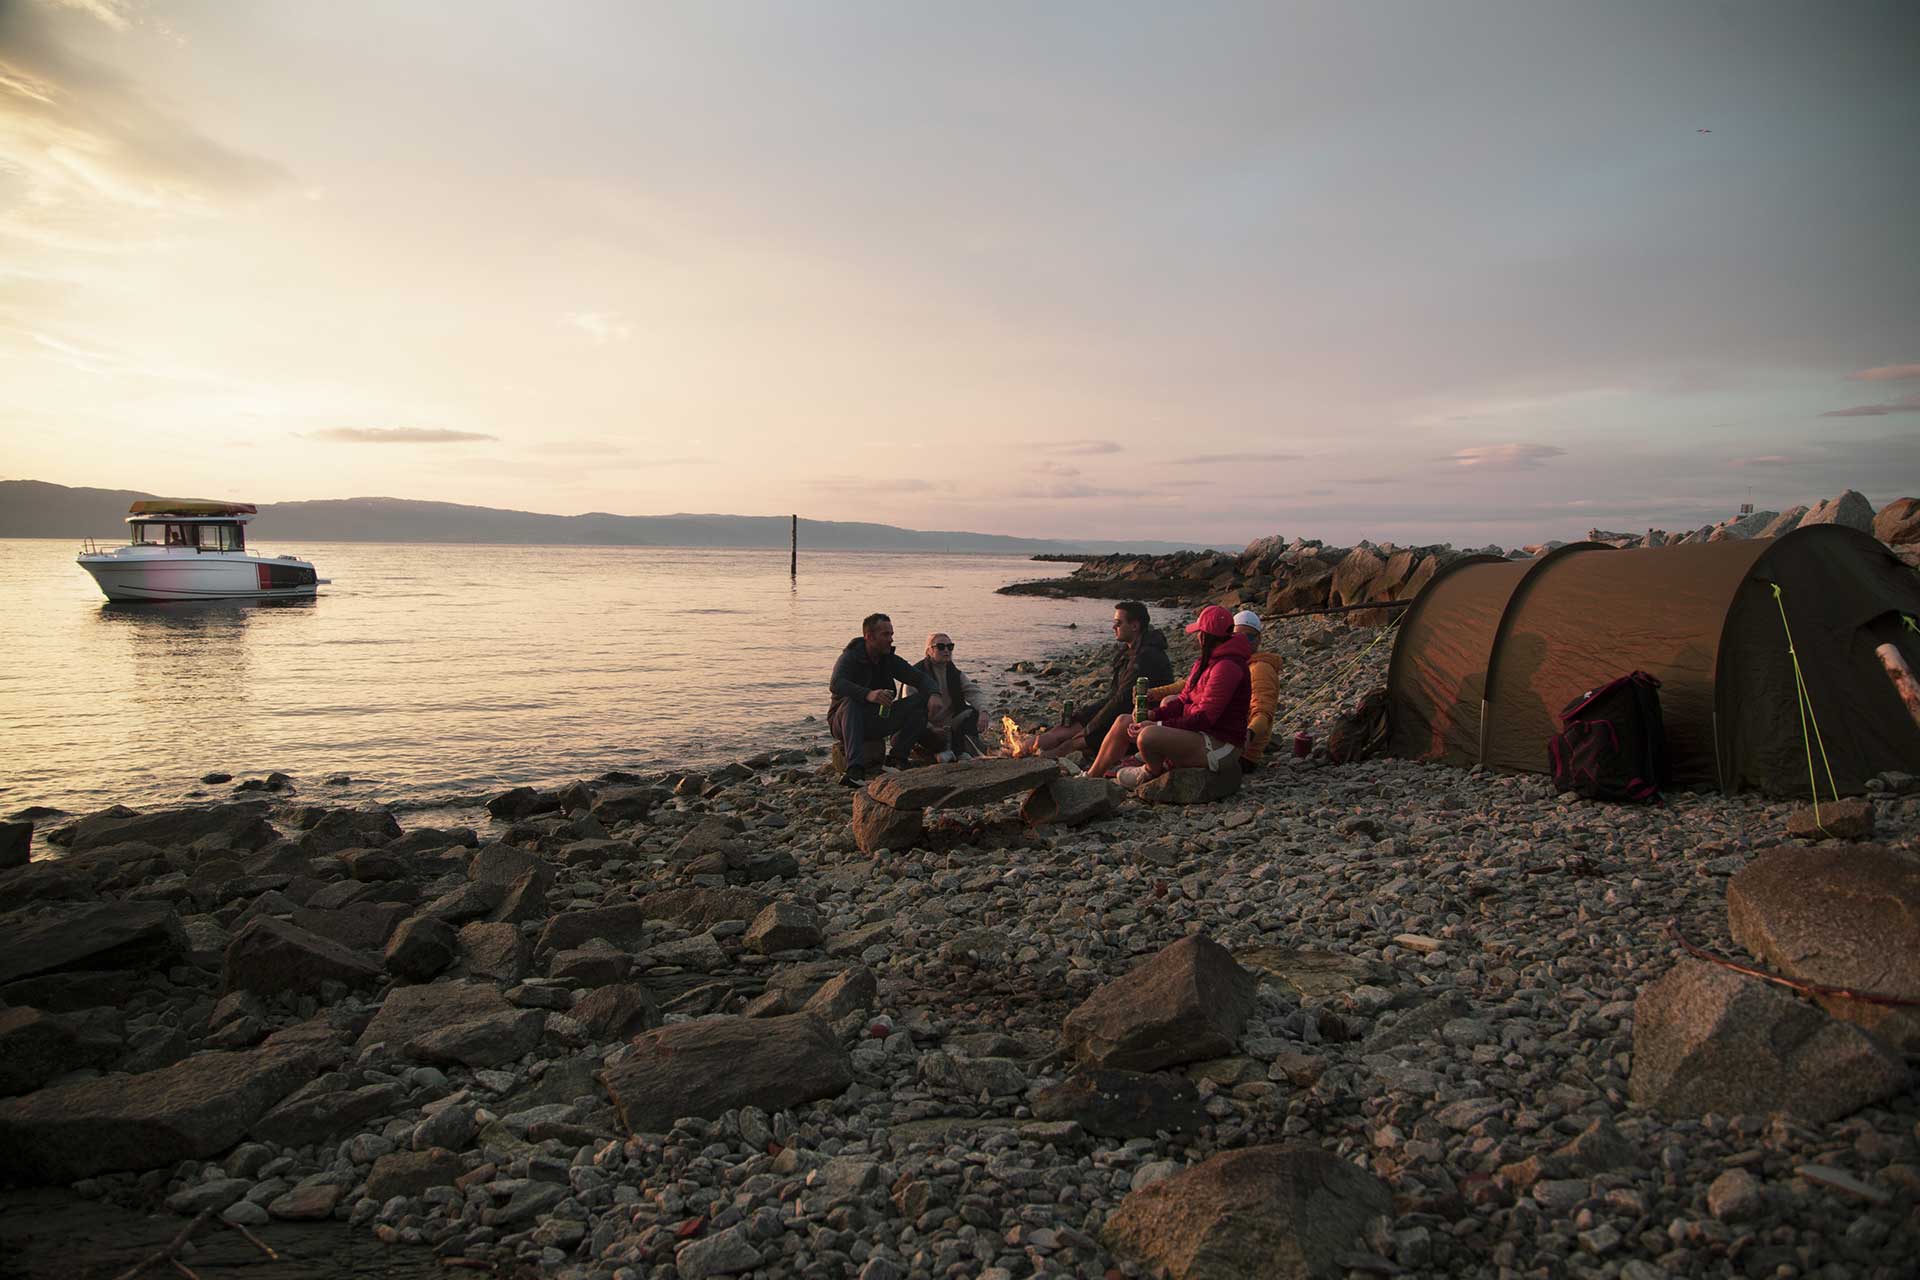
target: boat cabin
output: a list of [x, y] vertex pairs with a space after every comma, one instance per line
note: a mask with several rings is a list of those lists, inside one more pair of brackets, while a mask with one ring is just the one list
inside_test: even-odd
[[201, 502], [173, 500], [143, 500], [133, 504], [126, 519], [132, 545], [190, 549], [200, 552], [243, 552], [245, 548], [245, 524], [258, 513], [252, 504]]

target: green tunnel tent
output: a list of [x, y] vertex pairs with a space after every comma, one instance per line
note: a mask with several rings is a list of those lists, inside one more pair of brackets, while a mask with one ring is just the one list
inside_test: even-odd
[[[1418, 597], [1401, 622], [1389, 671], [1392, 755], [1543, 774], [1559, 710], [1586, 690], [1637, 669], [1657, 676], [1675, 785], [1707, 783], [1783, 796], [1808, 795], [1809, 773], [1788, 626], [1837, 790], [1849, 795], [1882, 770], [1920, 771], [1920, 735], [1874, 651], [1892, 642], [1914, 670], [1920, 666], [1920, 577], [1873, 537], [1842, 526], [1820, 524], [1773, 539], [1732, 540], [1646, 550], [1577, 542], [1526, 562], [1471, 556], [1442, 570]], [[1814, 747], [1822, 794], [1828, 781]]]

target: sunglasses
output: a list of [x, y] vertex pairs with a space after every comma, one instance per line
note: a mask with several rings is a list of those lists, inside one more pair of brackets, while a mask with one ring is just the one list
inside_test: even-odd
[[936, 643], [931, 647], [936, 650], [951, 651], [956, 647], [952, 642], [946, 643]]

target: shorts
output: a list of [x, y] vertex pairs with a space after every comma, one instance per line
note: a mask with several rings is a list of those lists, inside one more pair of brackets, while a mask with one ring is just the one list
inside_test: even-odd
[[1206, 755], [1207, 767], [1210, 772], [1218, 772], [1221, 764], [1236, 754], [1240, 749], [1232, 744], [1220, 742], [1202, 731], [1201, 735]]

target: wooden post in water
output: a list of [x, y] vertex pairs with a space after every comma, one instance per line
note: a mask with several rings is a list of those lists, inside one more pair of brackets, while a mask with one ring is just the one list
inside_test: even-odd
[[792, 514], [790, 548], [790, 579], [797, 581], [797, 526], [798, 520], [797, 513]]

